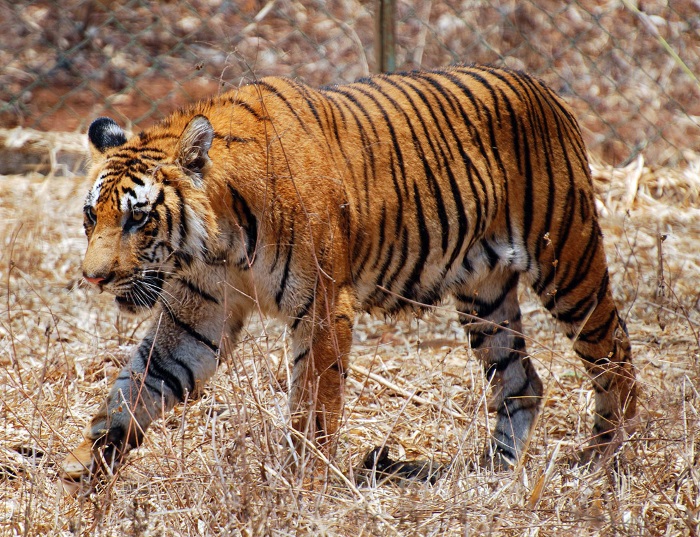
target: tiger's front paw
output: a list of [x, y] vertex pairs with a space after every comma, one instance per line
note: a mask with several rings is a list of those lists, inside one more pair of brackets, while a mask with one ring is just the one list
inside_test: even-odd
[[119, 449], [113, 444], [107, 444], [87, 438], [70, 452], [61, 464], [60, 478], [64, 489], [68, 494], [75, 495], [81, 491], [86, 492], [92, 491], [101, 477], [112, 475], [122, 463], [126, 453]]

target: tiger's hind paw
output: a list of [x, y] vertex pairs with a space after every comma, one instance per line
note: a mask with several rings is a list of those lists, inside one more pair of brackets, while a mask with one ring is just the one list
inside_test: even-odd
[[[494, 472], [506, 472], [511, 471], [517, 466], [518, 462], [509, 453], [498, 447], [489, 446], [478, 459], [478, 468]], [[472, 466], [470, 469], [476, 472], [476, 468]]]
[[359, 484], [364, 483], [368, 484], [389, 482], [398, 483], [406, 481], [419, 481], [434, 484], [441, 475], [446, 466], [429, 461], [395, 461], [389, 457], [389, 450], [387, 446], [373, 448], [367, 453], [362, 464], [357, 470], [357, 480]]
[[629, 437], [638, 428], [638, 416], [626, 422], [624, 427], [619, 427], [615, 430], [608, 431], [605, 435], [599, 435], [591, 439], [587, 446], [571, 455], [568, 461], [571, 468], [577, 467], [586, 469], [592, 472], [596, 471], [603, 467], [610, 465], [615, 468], [622, 458], [624, 459], [625, 444], [629, 441]]

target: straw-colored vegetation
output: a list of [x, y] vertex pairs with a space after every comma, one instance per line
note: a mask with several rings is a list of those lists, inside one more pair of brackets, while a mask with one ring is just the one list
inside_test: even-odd
[[[510, 474], [470, 469], [486, 440], [484, 378], [448, 303], [422, 319], [385, 320], [363, 317], [358, 320], [346, 396], [345, 421], [333, 465], [311, 464], [302, 480], [283, 465], [289, 433], [285, 391], [288, 384], [287, 336], [282, 326], [264, 319], [252, 319], [240, 345], [223, 356], [218, 373], [200, 397], [179, 406], [154, 424], [141, 448], [131, 453], [126, 464], [96, 492], [74, 498], [65, 495], [57, 479], [59, 464], [94, 411], [144, 323], [118, 317], [109, 297], [80, 286], [80, 261], [85, 244], [80, 215], [86, 179], [29, 175], [0, 178], [0, 303], [0, 537], [19, 535], [181, 536], [252, 535], [695, 535], [699, 527], [700, 473], [697, 463], [700, 435], [699, 339], [700, 159], [689, 154], [688, 168], [650, 170], [639, 160], [620, 170], [593, 165], [615, 294], [628, 325], [642, 389], [639, 428], [625, 444], [617, 464], [594, 472], [569, 467], [568, 460], [590, 435], [592, 391], [569, 343], [524, 289], [524, 317], [531, 348], [546, 385], [546, 402], [524, 464]], [[459, 462], [435, 484], [356, 486], [354, 469], [369, 448], [387, 442], [395, 456]]]

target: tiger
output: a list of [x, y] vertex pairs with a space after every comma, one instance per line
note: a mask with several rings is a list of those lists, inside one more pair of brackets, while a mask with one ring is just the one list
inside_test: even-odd
[[538, 78], [517, 70], [481, 65], [458, 65], [438, 69], [374, 75], [352, 83], [315, 88], [285, 77], [264, 77], [182, 108], [131, 138], [112, 118], [99, 117], [88, 127], [90, 188], [84, 204], [84, 226], [88, 242], [82, 265], [83, 279], [96, 289], [110, 293], [123, 314], [152, 313], [153, 322], [114, 381], [107, 396], [83, 432], [83, 440], [62, 462], [62, 475], [73, 482], [95, 474], [103, 464], [120, 465], [129, 451], [140, 445], [151, 422], [200, 389], [215, 372], [224, 348], [233, 348], [252, 310], [283, 321], [289, 331], [292, 369], [288, 404], [293, 431], [321, 447], [331, 445], [340, 427], [354, 324], [359, 313], [385, 314], [420, 313], [443, 300], [451, 300], [474, 355], [481, 361], [490, 392], [488, 412], [497, 416], [483, 453], [483, 461], [508, 470], [520, 461], [543, 403], [543, 384], [527, 351], [518, 296], [519, 281], [528, 284], [570, 340], [592, 381], [595, 398], [594, 424], [584, 455], [597, 456], [620, 444], [620, 432], [636, 415], [637, 385], [627, 330], [613, 299], [586, 150], [579, 126], [569, 106]]

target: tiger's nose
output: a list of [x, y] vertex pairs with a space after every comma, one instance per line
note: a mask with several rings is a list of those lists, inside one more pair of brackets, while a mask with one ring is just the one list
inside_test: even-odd
[[102, 284], [106, 283], [109, 278], [100, 276], [89, 276], [85, 273], [84, 272], [83, 276], [86, 281], [96, 286], [101, 287]]

